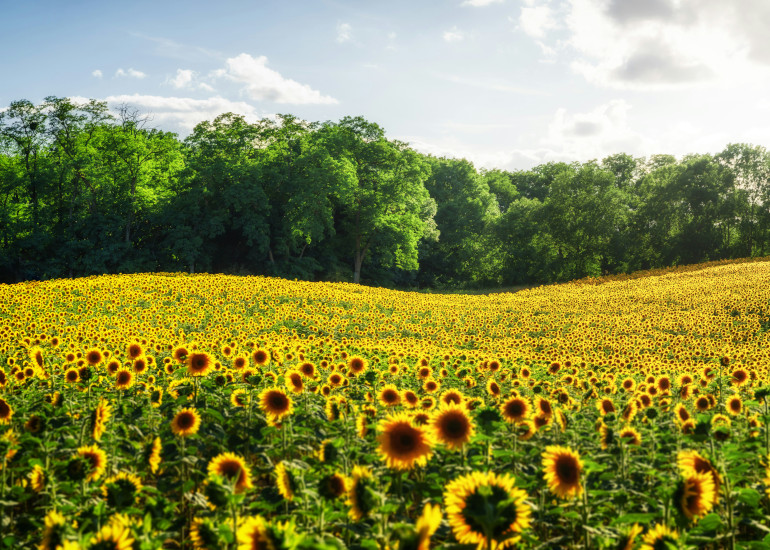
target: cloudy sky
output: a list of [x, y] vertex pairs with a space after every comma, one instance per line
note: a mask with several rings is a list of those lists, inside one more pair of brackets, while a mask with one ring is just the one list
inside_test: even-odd
[[384, 127], [389, 137], [406, 141], [425, 153], [468, 158], [478, 166], [521, 169], [552, 160], [583, 161], [619, 152], [641, 155], [718, 152], [728, 143], [745, 142], [770, 147], [770, 1], [764, 0], [221, 0], [43, 1], [2, 1], [0, 107], [22, 98], [37, 102], [50, 95], [107, 100], [113, 107], [125, 102], [153, 115], [154, 126], [186, 135], [196, 123], [230, 110], [253, 119], [276, 113], [290, 113], [312, 121], [338, 120], [347, 115], [362, 115]]

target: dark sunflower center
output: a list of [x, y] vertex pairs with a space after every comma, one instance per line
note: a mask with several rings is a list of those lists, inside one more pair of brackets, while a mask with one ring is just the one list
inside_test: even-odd
[[188, 413], [183, 413], [179, 415], [177, 423], [180, 428], [185, 429], [189, 429], [194, 423], [194, 418], [192, 414]]
[[118, 382], [121, 384], [127, 384], [130, 380], [130, 374], [126, 372], [121, 372], [118, 376]]
[[398, 393], [393, 390], [385, 390], [382, 395], [384, 401], [391, 403], [397, 401], [398, 397]]
[[445, 436], [451, 439], [457, 439], [465, 437], [467, 434], [467, 423], [463, 417], [459, 415], [452, 415], [445, 418], [441, 425], [441, 429]]
[[274, 393], [270, 395], [269, 401], [269, 405], [272, 410], [277, 411], [283, 411], [287, 406], [287, 402], [286, 398], [282, 395], [278, 393]]
[[524, 406], [522, 402], [518, 401], [513, 401], [507, 405], [506, 410], [507, 414], [512, 417], [516, 418], [522, 416], [524, 412]]
[[555, 465], [556, 475], [561, 484], [572, 486], [577, 484], [579, 476], [577, 465], [575, 459], [571, 456], [565, 455], [558, 458]]
[[391, 436], [392, 449], [398, 454], [406, 454], [414, 450], [417, 445], [417, 438], [413, 429], [409, 427], [406, 427], [395, 431]]

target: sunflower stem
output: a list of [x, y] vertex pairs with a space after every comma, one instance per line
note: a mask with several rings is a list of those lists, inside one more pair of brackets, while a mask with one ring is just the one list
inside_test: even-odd
[[585, 543], [585, 548], [590, 548], [590, 533], [586, 528], [588, 525], [588, 519], [589, 515], [588, 508], [588, 495], [587, 478], [584, 482], [584, 486], [582, 502], [582, 511], [583, 527], [582, 529], [584, 537]]

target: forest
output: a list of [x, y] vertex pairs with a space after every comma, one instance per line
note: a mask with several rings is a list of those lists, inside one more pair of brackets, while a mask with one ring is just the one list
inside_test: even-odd
[[292, 279], [352, 282], [402, 288], [478, 288], [538, 284], [713, 260], [767, 255], [770, 242], [770, 157], [763, 146], [730, 143], [718, 154], [691, 154], [679, 159], [666, 153], [641, 159], [622, 153], [587, 162], [549, 162], [527, 170], [476, 169], [468, 160], [432, 157], [388, 137], [382, 127], [361, 117], [346, 117], [337, 122], [308, 122], [291, 115], [279, 115], [252, 123], [231, 112], [198, 124], [187, 138], [152, 127], [152, 116], [124, 104], [112, 112], [103, 101], [78, 102], [53, 96], [36, 105], [26, 100], [14, 101], [0, 113], [0, 283], [115, 273], [174, 272], [271, 275]]

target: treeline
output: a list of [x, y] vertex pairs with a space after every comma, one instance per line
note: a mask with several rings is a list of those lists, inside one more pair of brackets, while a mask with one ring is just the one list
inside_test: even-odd
[[346, 117], [338, 122], [308, 123], [286, 114], [252, 124], [231, 113], [199, 124], [186, 139], [150, 127], [151, 118], [125, 105], [112, 115], [104, 102], [75, 103], [66, 98], [49, 97], [39, 105], [17, 100], [0, 114], [0, 282], [124, 272], [178, 271], [276, 275], [291, 278], [359, 281], [372, 284], [440, 288], [542, 283], [688, 263], [768, 254], [770, 234], [770, 157], [763, 147], [735, 143], [716, 155], [632, 157], [624, 153], [585, 163], [547, 163], [526, 171], [476, 170], [470, 162], [422, 155], [401, 142], [387, 139], [383, 128], [360, 117]]

